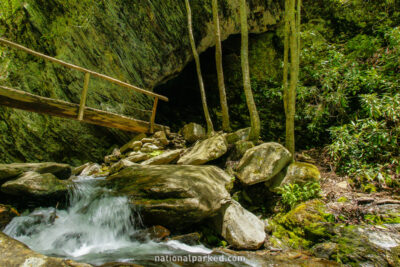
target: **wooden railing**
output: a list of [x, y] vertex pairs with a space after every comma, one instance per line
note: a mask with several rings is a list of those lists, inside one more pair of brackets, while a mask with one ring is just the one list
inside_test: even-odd
[[152, 133], [154, 130], [154, 124], [157, 110], [158, 100], [168, 101], [167, 97], [160, 95], [138, 87], [108, 76], [73, 64], [71, 64], [35, 51], [0, 37], [0, 43], [11, 47], [16, 49], [21, 50], [33, 55], [41, 58], [64, 66], [68, 68], [76, 70], [85, 73], [84, 79], [84, 83], [79, 106], [78, 120], [82, 121], [86, 104], [87, 94], [89, 85], [90, 77], [91, 76], [97, 77], [120, 86], [131, 89], [135, 91], [149, 96], [154, 98], [153, 108], [152, 108], [150, 120], [150, 132]]

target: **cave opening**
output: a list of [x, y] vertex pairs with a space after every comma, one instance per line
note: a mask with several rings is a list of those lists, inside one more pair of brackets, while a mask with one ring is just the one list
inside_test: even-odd
[[[177, 131], [187, 123], [191, 122], [195, 122], [205, 126], [205, 121], [196, 69], [195, 60], [190, 61], [178, 76], [155, 88], [154, 92], [167, 96], [170, 102], [160, 102], [159, 105], [156, 119], [158, 123], [170, 126], [172, 131]], [[222, 123], [217, 74], [215, 60], [215, 47], [212, 47], [200, 54], [201, 67], [206, 93], [208, 107], [211, 115], [215, 130], [220, 130]], [[223, 50], [224, 69], [226, 88], [229, 108], [233, 104], [241, 101], [240, 96], [242, 92], [234, 92], [229, 90], [228, 81], [232, 75], [232, 71], [228, 64], [232, 64], [232, 57], [235, 65], [238, 63], [240, 68], [240, 35], [234, 35], [222, 42]], [[236, 122], [236, 118], [230, 113], [231, 120]]]
[[[249, 58], [252, 88], [255, 99], [262, 123], [262, 140], [273, 140], [278, 141], [282, 140], [284, 129], [284, 116], [282, 100], [280, 95], [281, 87], [281, 52], [280, 41], [275, 32], [271, 31], [263, 34], [251, 34], [249, 40]], [[186, 123], [195, 122], [205, 126], [205, 121], [195, 63], [193, 59], [185, 67], [178, 76], [155, 88], [155, 92], [168, 97], [170, 102], [159, 102], [156, 120], [159, 124], [168, 125], [173, 132], [181, 129]], [[222, 43], [223, 51], [223, 66], [226, 91], [232, 131], [251, 126], [243, 88], [241, 61], [240, 57], [241, 47], [241, 35], [232, 35]], [[215, 130], [222, 130], [222, 119], [215, 59], [215, 47], [212, 47], [200, 54], [201, 65], [208, 106]]]

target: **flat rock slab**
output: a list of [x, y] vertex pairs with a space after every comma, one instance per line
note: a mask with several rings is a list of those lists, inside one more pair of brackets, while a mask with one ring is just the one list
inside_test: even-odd
[[83, 263], [79, 263], [69, 260], [59, 258], [49, 257], [35, 252], [30, 249], [24, 244], [12, 238], [1, 232], [0, 233], [0, 266], [8, 267], [15, 267], [19, 266], [24, 267], [91, 267], [92, 265], [87, 264]]
[[24, 172], [20, 169], [12, 167], [8, 164], [0, 164], [0, 184], [7, 181], [8, 180], [18, 176], [19, 175], [23, 173]]
[[220, 157], [226, 153], [228, 148], [228, 144], [224, 134], [220, 134], [196, 143], [194, 147], [190, 151], [184, 155], [178, 160], [178, 164], [185, 165], [201, 165], [216, 159]]
[[223, 205], [230, 200], [230, 195], [225, 187], [231, 182], [231, 177], [222, 170], [214, 166], [191, 166], [169, 165], [136, 165], [127, 168], [116, 174], [111, 176], [106, 179], [106, 185], [120, 194], [130, 197], [132, 203], [139, 208], [146, 224], [161, 225], [171, 228], [179, 228], [191, 225], [209, 217], [216, 215]]
[[67, 179], [71, 176], [72, 170], [71, 166], [67, 164], [56, 163], [52, 162], [46, 162], [42, 163], [22, 163], [4, 164], [0, 164], [0, 168], [12, 168], [17, 169], [22, 172], [26, 172], [31, 171], [43, 174], [44, 173], [49, 173], [54, 174], [57, 178], [62, 179], [62, 180]]
[[291, 154], [286, 148], [281, 145], [277, 143], [269, 142], [271, 143], [266, 143], [247, 150], [242, 159], [241, 159], [237, 168], [237, 176], [241, 182], [247, 185], [251, 185], [262, 182], [268, 181], [276, 175], [285, 167], [292, 161]]
[[162, 153], [162, 154], [155, 157], [149, 159], [141, 163], [143, 165], [163, 165], [168, 164], [176, 160], [181, 154], [184, 150], [182, 149], [177, 149], [179, 150], [166, 151]]
[[17, 179], [6, 182], [1, 187], [1, 192], [11, 195], [21, 197], [22, 199], [26, 197], [40, 201], [45, 200], [49, 198], [58, 198], [66, 195], [68, 191], [68, 186], [70, 182], [57, 179], [53, 174], [49, 173], [41, 174], [34, 172], [26, 172]]
[[214, 218], [215, 223], [219, 232], [231, 246], [237, 249], [243, 249], [254, 250], [260, 248], [264, 243], [266, 236], [264, 222], [259, 219], [252, 213], [243, 208], [238, 202], [232, 200], [232, 203], [225, 209], [221, 210], [221, 212], [218, 216]]

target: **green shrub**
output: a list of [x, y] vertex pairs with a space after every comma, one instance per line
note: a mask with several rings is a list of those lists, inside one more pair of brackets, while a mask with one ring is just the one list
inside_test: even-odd
[[316, 198], [319, 198], [321, 190], [319, 183], [315, 182], [310, 182], [302, 186], [295, 184], [291, 184], [285, 185], [281, 188], [279, 188], [280, 193], [282, 196], [282, 202], [284, 206], [288, 209], [292, 209], [298, 204], [305, 201]]

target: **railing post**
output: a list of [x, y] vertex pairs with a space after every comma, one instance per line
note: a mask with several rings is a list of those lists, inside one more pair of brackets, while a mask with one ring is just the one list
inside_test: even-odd
[[85, 75], [84, 81], [84, 85], [81, 97], [79, 111], [78, 116], [78, 120], [81, 121], [83, 120], [84, 112], [84, 111], [86, 104], [87, 94], [90, 77], [90, 73], [86, 72]]
[[154, 133], [154, 125], [156, 113], [158, 102], [158, 97], [155, 97], [153, 106], [151, 118], [150, 123], [150, 133]]

